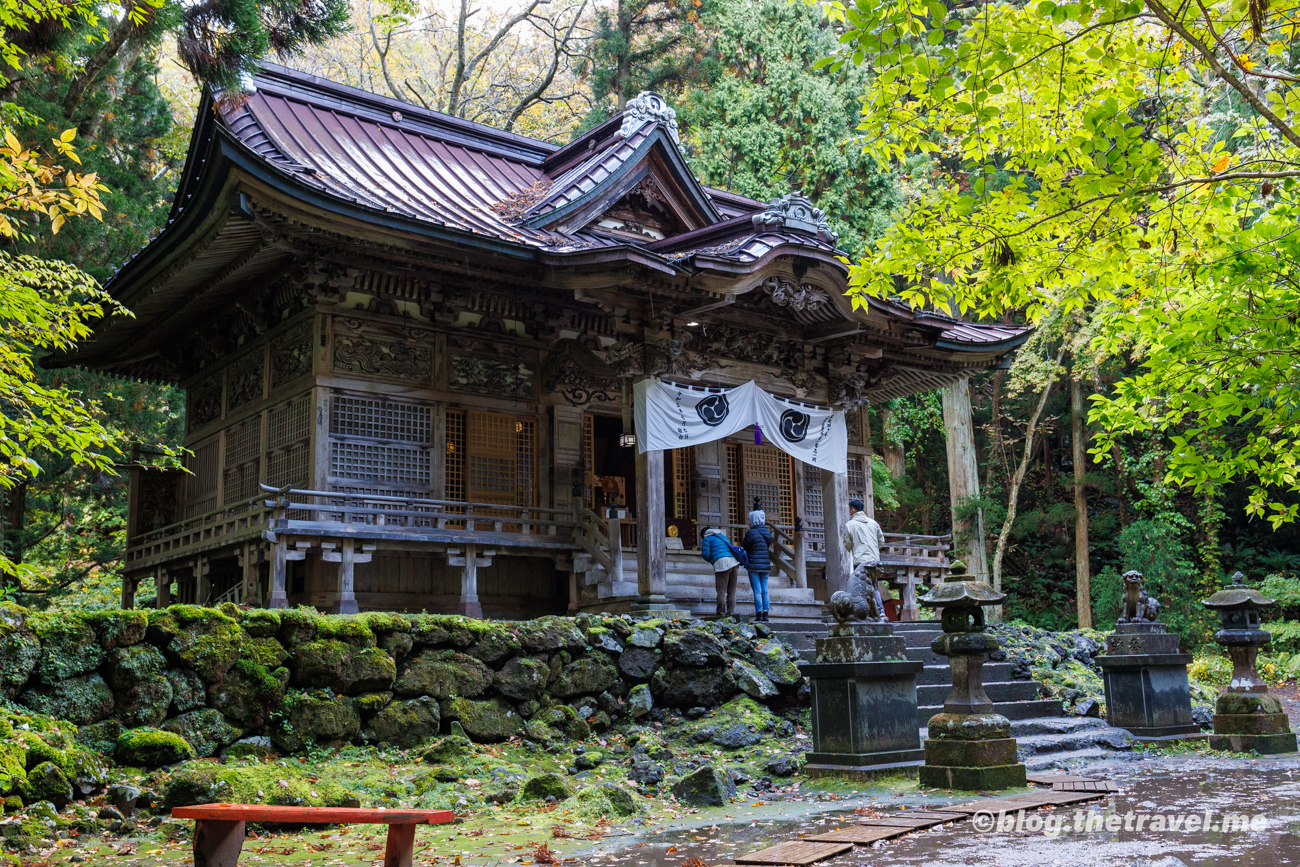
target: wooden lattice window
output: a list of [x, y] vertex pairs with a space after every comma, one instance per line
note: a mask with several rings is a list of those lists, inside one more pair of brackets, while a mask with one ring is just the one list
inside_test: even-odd
[[684, 520], [695, 520], [697, 516], [696, 510], [697, 500], [695, 490], [695, 477], [696, 473], [694, 448], [682, 448], [671, 450], [672, 470], [673, 518]]
[[[739, 524], [743, 522], [744, 515], [742, 511], [742, 445], [729, 443], [726, 446], [727, 509], [728, 516], [727, 521], [732, 524]], [[733, 538], [739, 535], [733, 530], [730, 534]]]
[[507, 506], [531, 506], [536, 504], [536, 420], [488, 412], [450, 410], [447, 415], [447, 456], [446, 473], [448, 498]]
[[223, 504], [228, 506], [256, 495], [262, 454], [262, 417], [258, 414], [228, 429], [225, 434], [226, 440], [223, 479]]
[[304, 487], [308, 485], [310, 434], [310, 396], [304, 395], [271, 408], [268, 413], [268, 430], [266, 478], [267, 484], [277, 487], [290, 485]]
[[866, 482], [865, 459], [861, 456], [849, 455], [847, 466], [847, 489], [849, 499], [861, 499], [866, 501], [866, 492], [867, 486]]
[[432, 486], [432, 407], [425, 405], [380, 399], [336, 395], [330, 400], [330, 479], [367, 482], [388, 486], [396, 492], [404, 491], [427, 493]]
[[194, 517], [217, 509], [217, 490], [219, 450], [219, 440], [214, 438], [204, 443], [196, 446], [184, 461], [189, 473], [186, 477], [185, 518]]
[[760, 497], [769, 522], [789, 525], [793, 523], [793, 506], [792, 461], [790, 456], [770, 446], [759, 446], [745, 445], [742, 449], [742, 469], [744, 481], [744, 496], [742, 506], [742, 519], [737, 523], [745, 523], [755, 497]]
[[594, 420], [592, 414], [584, 413], [583, 417], [582, 440], [582, 464], [584, 471], [584, 483], [583, 488], [584, 506], [589, 509], [595, 509], [595, 486], [593, 485], [595, 461]]
[[809, 550], [821, 550], [824, 543], [824, 510], [823, 489], [821, 483], [821, 471], [814, 467], [807, 467], [805, 471], [804, 504], [804, 517], [805, 547]]

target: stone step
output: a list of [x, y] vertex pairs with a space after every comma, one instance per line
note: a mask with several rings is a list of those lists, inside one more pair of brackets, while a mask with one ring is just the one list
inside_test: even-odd
[[927, 646], [923, 648], [909, 647], [905, 649], [905, 655], [909, 660], [922, 662], [927, 665], [937, 665], [941, 664], [947, 667], [946, 657], [936, 654]]
[[1013, 737], [1029, 737], [1043, 735], [1061, 735], [1089, 731], [1104, 731], [1112, 729], [1103, 719], [1070, 715], [1055, 717], [1041, 717], [1013, 720], [1011, 725]]
[[1058, 734], [1041, 734], [1016, 737], [1019, 754], [1022, 761], [1030, 756], [1072, 752], [1086, 749], [1103, 748], [1113, 750], [1129, 749], [1136, 741], [1129, 733], [1121, 729], [1106, 727], [1102, 729], [1088, 729]]
[[[986, 693], [995, 704], [1001, 702], [1026, 701], [1037, 700], [1040, 696], [1038, 683], [1031, 681], [1013, 681], [991, 682], [986, 681], [984, 685]], [[951, 689], [951, 683], [944, 685], [936, 684], [918, 685], [917, 690], [918, 704], [922, 706], [942, 705]]]
[[1114, 755], [1114, 750], [1100, 747], [1095, 747], [1070, 751], [1050, 753], [1043, 753], [1025, 758], [1024, 762], [1029, 772], [1038, 772], [1055, 769], [1066, 769], [1079, 764], [1107, 758]]
[[932, 621], [921, 621], [899, 622], [895, 624], [895, 629], [896, 633], [910, 632], [932, 632], [936, 634], [942, 632], [941, 626], [939, 621], [936, 620]]
[[[995, 711], [1011, 721], [1046, 716], [1061, 716], [1063, 712], [1061, 701], [1053, 699], [1039, 699], [999, 702], [994, 702]], [[942, 712], [942, 705], [918, 707], [918, 720], [924, 727], [932, 715]]]
[[[918, 686], [935, 684], [951, 686], [951, 670], [945, 660], [944, 664], [934, 663], [926, 664], [917, 677]], [[1016, 679], [1012, 677], [1013, 664], [1005, 662], [993, 663], [986, 662], [982, 669], [985, 682], [1011, 681]]]

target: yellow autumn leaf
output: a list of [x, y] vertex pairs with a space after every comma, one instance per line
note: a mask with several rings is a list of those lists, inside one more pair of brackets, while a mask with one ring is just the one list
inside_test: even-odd
[[1248, 56], [1243, 54], [1238, 57], [1238, 61], [1242, 69], [1248, 72], [1253, 69], [1254, 63], [1252, 59]]
[[1214, 161], [1213, 168], [1215, 173], [1222, 173], [1228, 168], [1231, 162], [1231, 156], [1227, 154], [1222, 154]]

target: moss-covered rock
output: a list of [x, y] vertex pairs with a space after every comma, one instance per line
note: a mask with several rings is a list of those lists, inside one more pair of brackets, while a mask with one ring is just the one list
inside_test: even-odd
[[449, 618], [442, 615], [422, 615], [412, 619], [411, 636], [415, 645], [434, 647], [440, 646], [450, 642]]
[[388, 690], [392, 686], [396, 673], [395, 663], [384, 651], [376, 647], [361, 647], [336, 639], [318, 639], [294, 648], [294, 684], [301, 687], [312, 687], [325, 685], [347, 694]]
[[14, 732], [8, 721], [0, 721], [0, 795], [7, 795], [17, 790], [25, 779], [27, 770], [26, 757], [27, 751], [24, 744], [14, 736]]
[[377, 743], [403, 748], [416, 747], [433, 738], [438, 734], [440, 726], [440, 711], [437, 700], [425, 696], [416, 699], [394, 702], [375, 715], [369, 725]]
[[311, 745], [340, 746], [358, 738], [360, 731], [360, 717], [350, 699], [324, 690], [306, 692], [289, 692], [280, 705], [280, 723], [272, 735], [273, 742], [283, 752], [296, 752]]
[[619, 656], [618, 667], [623, 676], [632, 681], [640, 683], [648, 682], [661, 664], [661, 655], [659, 650], [635, 646], [630, 646]]
[[155, 648], [146, 644], [114, 648], [108, 652], [103, 669], [103, 674], [110, 687], [116, 690], [126, 689], [143, 680], [162, 676], [167, 667], [166, 658]]
[[565, 779], [556, 773], [546, 773], [529, 777], [525, 782], [520, 791], [519, 800], [536, 800], [543, 801], [550, 797], [560, 801], [572, 797], [573, 793]]
[[432, 764], [439, 764], [452, 763], [474, 754], [474, 745], [468, 738], [457, 734], [451, 734], [437, 741], [428, 747], [421, 755], [423, 760]]
[[248, 609], [240, 613], [238, 621], [249, 637], [254, 639], [273, 638], [277, 636], [281, 627], [281, 618], [278, 611], [267, 609]]
[[671, 669], [659, 668], [651, 680], [651, 689], [657, 703], [665, 706], [678, 708], [713, 707], [726, 701], [736, 693], [735, 679], [729, 668], [677, 668]]
[[71, 801], [73, 797], [72, 786], [63, 772], [55, 763], [46, 761], [28, 771], [25, 779], [19, 789], [23, 801], [28, 804], [44, 801], [50, 802], [59, 810], [64, 809]]
[[494, 682], [497, 689], [502, 695], [520, 702], [538, 699], [543, 694], [550, 676], [549, 667], [543, 659], [535, 657], [515, 657], [507, 662], [495, 676]]
[[393, 685], [393, 690], [397, 695], [407, 697], [427, 695], [442, 699], [458, 696], [470, 698], [481, 695], [493, 682], [495, 674], [488, 666], [473, 657], [452, 650], [426, 650], [417, 653], [405, 662], [403, 670]]
[[152, 675], [134, 681], [129, 687], [115, 691], [113, 713], [126, 727], [136, 727], [140, 726], [157, 727], [165, 720], [173, 698], [170, 683], [167, 678], [160, 675]]
[[397, 613], [375, 611], [362, 614], [358, 617], [377, 638], [394, 633], [409, 633], [412, 628], [412, 619], [405, 615]]
[[300, 608], [280, 611], [280, 626], [278, 637], [282, 645], [291, 649], [315, 639], [321, 616], [313, 609], [307, 609]]
[[90, 725], [80, 727], [77, 733], [76, 740], [87, 749], [102, 755], [112, 755], [118, 739], [126, 729], [120, 721], [111, 719]]
[[246, 637], [242, 629], [236, 621], [215, 609], [184, 605], [178, 605], [151, 613], [149, 621], [149, 637], [174, 664], [195, 670], [206, 684], [220, 682], [239, 659], [242, 644]]
[[569, 698], [580, 695], [596, 695], [606, 690], [618, 680], [618, 670], [610, 659], [602, 653], [594, 653], [581, 656], [562, 668], [558, 676], [550, 684], [550, 690], [554, 695], [564, 698]]
[[138, 767], [154, 768], [172, 764], [194, 758], [195, 754], [193, 747], [183, 738], [175, 733], [163, 731], [153, 728], [138, 728], [125, 731], [119, 738], [115, 747], [114, 756], [119, 764]]
[[53, 685], [70, 678], [87, 674], [95, 670], [103, 660], [104, 653], [95, 630], [81, 615], [66, 613], [43, 612], [30, 616], [29, 622], [40, 641], [41, 650], [36, 669], [36, 676], [46, 685]]
[[507, 700], [502, 699], [476, 700], [454, 696], [441, 702], [442, 716], [459, 721], [470, 738], [479, 743], [501, 742], [523, 731], [524, 722]]
[[246, 660], [262, 666], [269, 670], [273, 670], [281, 666], [289, 658], [289, 653], [275, 637], [255, 637], [245, 642], [241, 649], [241, 660]]
[[521, 646], [527, 653], [546, 653], [564, 650], [576, 651], [584, 649], [587, 645], [587, 639], [571, 619], [555, 616], [547, 616], [519, 624], [518, 635]]
[[348, 792], [336, 783], [323, 779], [315, 779], [280, 764], [259, 764], [231, 767], [206, 762], [187, 764], [174, 770], [163, 794], [162, 806], [167, 809], [204, 803], [227, 802], [289, 806], [345, 806], [350, 798]]
[[666, 659], [679, 666], [702, 667], [720, 666], [726, 659], [726, 649], [716, 636], [699, 628], [671, 629], [665, 635], [662, 642], [662, 651]]
[[487, 623], [485, 628], [477, 638], [476, 642], [468, 647], [465, 652], [485, 663], [491, 665], [519, 652], [521, 646], [513, 628], [501, 623]]
[[222, 748], [234, 743], [242, 734], [240, 730], [231, 725], [219, 711], [214, 709], [204, 709], [190, 712], [169, 720], [162, 726], [163, 730], [180, 736], [192, 746], [197, 756], [206, 757], [217, 754]]
[[137, 645], [145, 639], [148, 623], [147, 612], [140, 610], [116, 610], [110, 611], [89, 613], [85, 615], [86, 620], [96, 631], [100, 645], [105, 651]]
[[584, 787], [577, 793], [578, 810], [579, 814], [600, 818], [607, 818], [611, 817], [624, 818], [638, 814], [638, 803], [632, 792], [614, 783], [603, 782]]
[[566, 705], [558, 705], [539, 711], [534, 720], [560, 733], [566, 738], [573, 741], [584, 741], [591, 735], [590, 727], [578, 714], [574, 708]]
[[25, 685], [35, 669], [41, 654], [40, 641], [27, 622], [27, 611], [11, 603], [0, 603], [0, 688], [19, 688]]
[[113, 693], [103, 679], [96, 673], [87, 676], [72, 678], [20, 694], [17, 701], [37, 713], [68, 721], [76, 725], [88, 725], [106, 718], [113, 712], [114, 700]]
[[321, 616], [317, 622], [316, 640], [337, 640], [359, 648], [376, 646], [377, 638], [369, 625], [371, 618], [367, 615], [332, 615]]
[[753, 646], [749, 661], [765, 676], [776, 685], [791, 686], [799, 684], [802, 678], [797, 665], [797, 656], [778, 639], [759, 639]]
[[414, 640], [409, 632], [394, 632], [381, 635], [378, 646], [382, 649], [399, 664], [409, 655], [414, 646]]
[[393, 693], [388, 691], [359, 694], [352, 697], [353, 703], [364, 724], [390, 704], [393, 699]]
[[202, 680], [196, 672], [186, 669], [168, 669], [164, 674], [172, 688], [172, 710], [177, 713], [182, 713], [203, 707], [206, 701], [206, 688]]
[[680, 801], [691, 806], [725, 806], [737, 793], [736, 785], [728, 776], [711, 765], [706, 765], [684, 777], [672, 786], [671, 793]]
[[763, 700], [769, 700], [779, 695], [779, 691], [773, 682], [754, 666], [740, 659], [732, 659], [731, 664], [731, 669], [739, 689], [752, 697]]

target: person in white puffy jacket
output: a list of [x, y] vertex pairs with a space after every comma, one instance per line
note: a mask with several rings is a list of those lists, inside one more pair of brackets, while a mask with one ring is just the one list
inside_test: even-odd
[[847, 590], [854, 603], [855, 616], [883, 623], [886, 617], [877, 579], [884, 536], [880, 524], [865, 513], [863, 500], [853, 499], [849, 501], [850, 518], [846, 524], [843, 536], [843, 543], [846, 551], [851, 552], [852, 568]]

